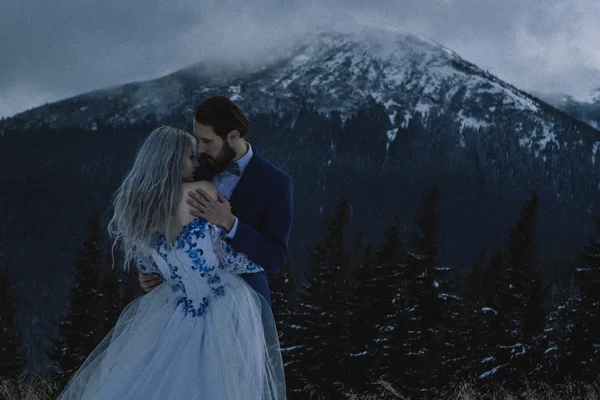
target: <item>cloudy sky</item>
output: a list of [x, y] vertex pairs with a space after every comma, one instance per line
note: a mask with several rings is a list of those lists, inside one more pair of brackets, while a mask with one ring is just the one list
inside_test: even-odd
[[33, 107], [88, 91], [124, 83], [155, 78], [206, 58], [217, 58], [221, 61], [250, 61], [266, 49], [284, 45], [293, 37], [335, 20], [349, 28], [362, 24], [385, 25], [407, 29], [424, 35], [448, 47], [470, 61], [525, 90], [544, 92], [561, 92], [581, 97], [600, 85], [600, 3], [596, 0], [290, 0], [64, 0], [54, 1], [21, 0], [0, 2], [0, 116], [8, 116]]

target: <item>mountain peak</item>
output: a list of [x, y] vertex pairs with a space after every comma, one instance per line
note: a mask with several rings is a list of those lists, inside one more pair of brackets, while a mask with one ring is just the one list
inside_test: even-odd
[[319, 30], [274, 52], [257, 64], [227, 64], [205, 61], [158, 79], [125, 85], [82, 95], [16, 116], [27, 124], [43, 124], [53, 127], [78, 126], [93, 130], [98, 120], [107, 125], [122, 126], [141, 121], [158, 121], [164, 116], [177, 112], [189, 114], [195, 104], [210, 96], [218, 94], [228, 96], [239, 103], [250, 112], [284, 112], [296, 110], [304, 101], [323, 113], [340, 112], [343, 121], [372, 101], [383, 105], [390, 118], [389, 137], [413, 118], [427, 119], [431, 112], [443, 112], [448, 104], [460, 102], [483, 102], [491, 104], [486, 114], [474, 117], [467, 109], [454, 113], [462, 126], [485, 126], [491, 123], [491, 110], [498, 106], [538, 112], [538, 105], [535, 99], [463, 59], [456, 53], [421, 35], [387, 27], [359, 26], [355, 31]]

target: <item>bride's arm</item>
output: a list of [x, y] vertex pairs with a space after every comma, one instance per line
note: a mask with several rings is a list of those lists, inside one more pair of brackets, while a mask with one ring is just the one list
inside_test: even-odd
[[142, 258], [138, 256], [133, 256], [138, 270], [138, 279], [140, 286], [147, 294], [164, 282], [164, 277], [160, 271], [158, 267], [153, 260], [142, 260]]
[[243, 253], [238, 252], [233, 249], [225, 238], [225, 231], [221, 228], [211, 223], [208, 223], [208, 228], [217, 257], [220, 264], [219, 268], [227, 270], [237, 274], [254, 273], [264, 271], [262, 267], [252, 261]]
[[139, 272], [145, 275], [157, 274], [162, 277], [162, 273], [156, 264], [152, 259], [145, 259], [147, 258], [142, 259], [141, 257], [135, 256], [134, 258], [137, 264]]
[[[225, 231], [216, 225], [207, 221], [207, 223], [215, 252], [219, 263], [219, 268], [227, 270], [238, 274], [258, 272], [263, 271], [263, 268], [252, 261], [244, 254], [236, 251], [230, 246], [225, 238]], [[182, 200], [178, 212], [178, 217], [180, 228], [189, 223], [195, 218], [190, 212], [190, 206], [185, 200], [188, 192], [200, 188], [211, 196], [213, 200], [217, 199], [218, 195], [216, 187], [213, 182], [204, 181], [185, 183], [182, 186]]]

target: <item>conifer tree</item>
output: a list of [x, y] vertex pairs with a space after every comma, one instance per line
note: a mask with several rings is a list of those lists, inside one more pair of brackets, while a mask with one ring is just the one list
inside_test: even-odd
[[[283, 327], [293, 323], [290, 319], [292, 317], [291, 313], [294, 308], [294, 303], [296, 295], [296, 283], [291, 273], [291, 260], [287, 258], [280, 272], [267, 275], [271, 294], [273, 314], [276, 322], [280, 328], [278, 329], [283, 332]], [[286, 339], [282, 337], [281, 341], [282, 345]]]
[[478, 383], [482, 385], [502, 381], [506, 372], [509, 368], [509, 364], [511, 357], [511, 349], [512, 337], [508, 325], [510, 321], [508, 316], [510, 309], [505, 301], [508, 289], [505, 250], [499, 249], [492, 256], [489, 263], [487, 284], [491, 287], [484, 300], [480, 316], [480, 331], [479, 335], [480, 341], [479, 351], [475, 350], [471, 373], [478, 379]]
[[364, 255], [365, 250], [363, 234], [359, 233], [356, 237], [353, 244], [349, 268], [352, 272], [350, 292], [347, 310], [349, 323], [346, 329], [346, 334], [343, 338], [346, 355], [345, 365], [347, 373], [342, 382], [347, 388], [363, 392], [367, 390], [369, 378], [369, 373], [373, 367], [371, 363], [369, 340], [369, 333], [372, 327], [368, 325], [368, 315], [372, 310], [372, 300], [368, 295], [365, 289], [370, 278], [369, 273], [370, 265], [366, 262]]
[[466, 379], [479, 378], [481, 382], [485, 384], [492, 380], [497, 370], [503, 368], [499, 361], [502, 357], [499, 353], [499, 346], [510, 339], [504, 328], [503, 321], [504, 310], [502, 302], [506, 285], [504, 281], [505, 270], [504, 253], [500, 250], [493, 254], [490, 261], [486, 261], [487, 248], [483, 245], [466, 278], [465, 303], [465, 312], [463, 321], [466, 343], [464, 341], [466, 358], [465, 367], [461, 369], [460, 376]]
[[302, 386], [301, 382], [298, 378], [297, 363], [294, 357], [296, 353], [294, 350], [298, 342], [298, 331], [301, 327], [297, 324], [296, 317], [296, 312], [297, 308], [296, 304], [297, 298], [296, 283], [291, 273], [291, 261], [288, 257], [280, 272], [274, 273], [268, 275], [269, 285], [271, 293], [272, 309], [278, 332], [283, 361], [285, 366], [286, 380], [286, 386], [290, 389], [294, 388], [296, 389]]
[[[130, 303], [137, 298], [145, 294], [144, 290], [141, 288], [138, 277], [139, 273], [134, 261], [132, 260], [127, 270], [122, 271], [121, 276], [122, 297], [121, 301], [122, 309], [126, 307]], [[115, 261], [115, 267], [118, 265]]]
[[363, 233], [358, 233], [355, 238], [350, 256], [349, 270], [352, 272], [348, 279], [349, 292], [345, 315], [346, 326], [345, 333], [341, 339], [341, 344], [345, 351], [343, 363], [346, 372], [341, 377], [340, 383], [348, 390], [361, 393], [371, 391], [374, 387], [374, 383], [378, 375], [378, 367], [375, 363], [374, 348], [377, 338], [377, 298], [373, 296], [373, 278], [374, 256], [372, 246], [364, 246]]
[[[101, 293], [101, 301], [104, 319], [102, 329], [102, 337], [104, 337], [114, 326], [124, 306], [121, 291], [121, 280], [119, 276], [118, 264], [116, 262], [114, 266], [109, 262], [104, 271], [102, 279]], [[111, 256], [106, 258], [110, 260]]]
[[102, 236], [100, 215], [96, 212], [88, 222], [88, 232], [75, 263], [75, 276], [70, 295], [70, 309], [60, 324], [59, 329], [59, 337], [53, 341], [53, 349], [49, 357], [58, 364], [60, 372], [68, 376], [74, 372], [97, 345], [102, 338], [102, 332], [97, 328], [104, 325], [104, 316], [100, 300], [101, 273], [103, 264], [102, 255]]
[[[586, 340], [579, 330], [578, 322], [581, 315], [581, 303], [579, 293], [573, 288], [567, 288], [573, 284], [563, 282], [561, 286], [565, 288], [565, 295], [554, 304], [547, 317], [546, 330], [547, 344], [543, 359], [543, 366], [539, 374], [540, 378], [551, 384], [563, 384], [565, 379], [578, 382], [583, 381], [581, 372], [585, 367], [585, 360], [589, 354], [590, 348], [586, 349]], [[575, 280], [574, 275], [571, 281]]]
[[597, 218], [597, 238], [591, 238], [580, 254], [584, 265], [576, 271], [581, 294], [580, 307], [575, 325], [578, 337], [572, 339], [578, 343], [575, 349], [578, 355], [580, 379], [590, 382], [600, 371], [600, 327], [598, 323], [600, 315], [600, 218]]
[[369, 325], [376, 328], [369, 339], [371, 343], [373, 360], [374, 380], [396, 381], [403, 370], [406, 336], [406, 329], [403, 329], [406, 318], [402, 316], [405, 303], [405, 282], [404, 271], [406, 267], [407, 253], [404, 247], [404, 241], [400, 223], [397, 219], [388, 229], [385, 234], [385, 240], [381, 247], [374, 255], [372, 272], [368, 287], [369, 291], [368, 295], [374, 305], [367, 319]]
[[403, 307], [403, 313], [402, 317], [406, 319], [404, 329], [407, 334], [405, 360], [405, 373], [399, 385], [413, 391], [413, 395], [426, 395], [432, 388], [436, 387], [439, 379], [443, 351], [442, 332], [442, 311], [443, 303], [439, 296], [437, 261], [438, 217], [437, 211], [438, 195], [437, 187], [435, 185], [424, 198], [420, 207], [416, 212], [415, 219], [420, 232], [413, 239], [407, 262], [405, 291], [404, 296], [407, 301]]
[[537, 192], [535, 192], [525, 203], [518, 222], [516, 228], [511, 231], [509, 238], [507, 262], [508, 284], [506, 301], [510, 311], [510, 318], [509, 331], [513, 333], [511, 365], [514, 370], [511, 374], [515, 380], [523, 374], [531, 378], [541, 360], [543, 350], [540, 344], [540, 336], [543, 332], [545, 320], [544, 296], [542, 285], [542, 279], [537, 258], [535, 234], [539, 203]]
[[481, 370], [475, 369], [481, 384], [495, 382], [516, 390], [523, 384], [523, 376], [533, 377], [542, 361], [542, 354], [545, 345], [540, 343], [540, 336], [543, 332], [545, 320], [544, 296], [536, 253], [535, 230], [538, 208], [538, 197], [535, 191], [530, 198], [526, 200], [515, 228], [511, 230], [506, 251], [501, 250], [495, 254], [490, 263], [490, 275], [496, 283], [487, 301], [490, 319], [485, 322], [483, 332]]
[[462, 327], [463, 335], [462, 347], [464, 348], [465, 360], [463, 364], [457, 371], [457, 376], [463, 379], [468, 379], [472, 378], [477, 364], [480, 360], [481, 351], [481, 347], [483, 340], [483, 329], [484, 323], [486, 302], [488, 295], [486, 284], [486, 278], [488, 275], [489, 266], [486, 260], [487, 254], [487, 249], [484, 244], [480, 250], [467, 275], [465, 281], [465, 285], [463, 289], [463, 296], [465, 304], [460, 320]]
[[0, 272], [0, 354], [3, 354], [0, 358], [0, 377], [15, 377], [19, 375], [22, 370], [23, 366], [22, 360], [20, 354], [20, 343], [14, 329], [14, 302], [12, 288], [12, 284], [10, 268], [7, 264]]
[[350, 256], [346, 250], [345, 239], [346, 227], [350, 217], [349, 203], [342, 199], [335, 214], [326, 219], [326, 230], [323, 243], [312, 252], [312, 265], [304, 289], [299, 295], [298, 311], [295, 317], [302, 329], [298, 331], [298, 343], [292, 356], [297, 360], [299, 379], [302, 379], [306, 391], [314, 391], [326, 396], [333, 396], [340, 389], [336, 386], [341, 380], [340, 375], [344, 373], [343, 363], [345, 351], [341, 345], [347, 323], [345, 313], [348, 300], [343, 286], [349, 284], [346, 280]]

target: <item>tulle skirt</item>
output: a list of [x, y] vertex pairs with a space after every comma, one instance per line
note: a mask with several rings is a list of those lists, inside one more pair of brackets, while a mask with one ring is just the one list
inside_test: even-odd
[[113, 329], [93, 351], [59, 397], [60, 400], [202, 400], [274, 400], [285, 399], [285, 382], [278, 337], [270, 308], [263, 297], [257, 293], [239, 276], [223, 271], [219, 273], [225, 285], [225, 295], [213, 297], [204, 314], [194, 317], [185, 311], [185, 305], [166, 282], [126, 306]]

